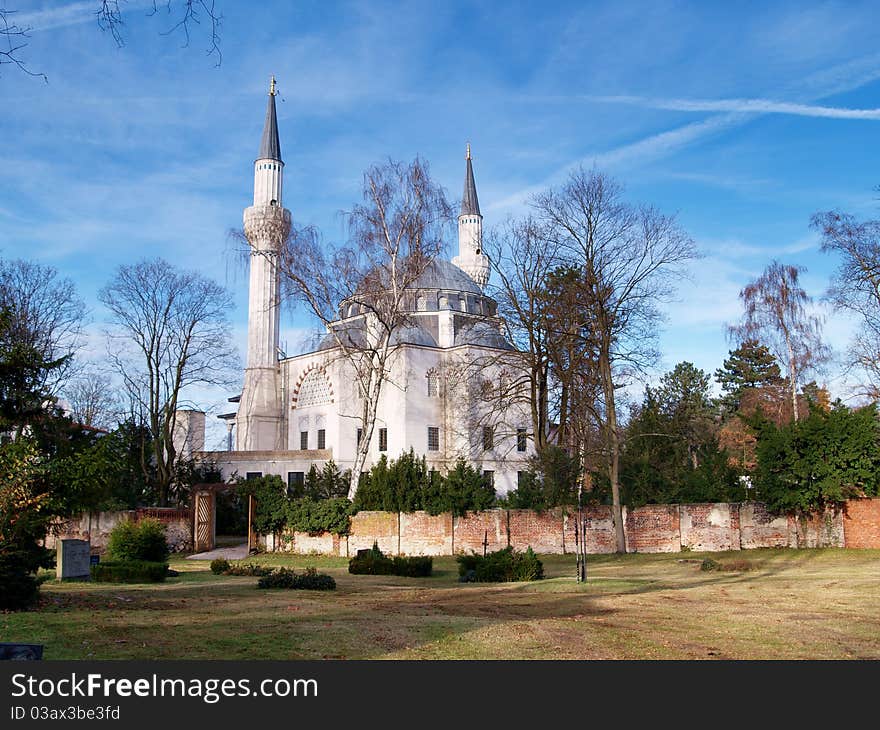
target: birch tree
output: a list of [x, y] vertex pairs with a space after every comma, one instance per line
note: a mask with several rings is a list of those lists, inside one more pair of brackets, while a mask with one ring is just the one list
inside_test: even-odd
[[177, 413], [186, 389], [195, 386], [226, 385], [238, 363], [231, 337], [228, 315], [233, 305], [230, 294], [220, 285], [196, 272], [180, 270], [160, 258], [119, 267], [113, 279], [98, 295], [110, 313], [111, 327], [107, 332], [110, 363], [121, 377], [133, 412], [143, 418], [152, 443], [153, 464], [144, 463], [145, 478], [155, 478], [156, 492], [161, 506], [167, 504], [174, 480], [178, 457], [173, 438]]
[[766, 344], [779, 361], [787, 367], [787, 381], [794, 422], [799, 420], [797, 391], [799, 382], [806, 373], [820, 366], [828, 357], [828, 350], [821, 340], [821, 318], [808, 312], [812, 300], [800, 285], [798, 276], [806, 270], [802, 267], [782, 264], [773, 260], [759, 277], [741, 290], [740, 296], [744, 309], [742, 323], [729, 328], [729, 333], [740, 341], [754, 339]]
[[346, 214], [349, 240], [336, 248], [325, 247], [314, 229], [293, 230], [277, 257], [283, 290], [317, 319], [332, 339], [336, 355], [352, 373], [360, 397], [357, 419], [361, 432], [347, 494], [353, 500], [367, 459], [375, 427], [380, 396], [391, 380], [397, 346], [395, 336], [412, 324], [416, 282], [439, 256], [448, 224], [452, 221], [452, 210], [441, 188], [431, 180], [427, 164], [418, 158], [408, 165], [390, 160], [367, 169], [363, 179], [363, 201]]

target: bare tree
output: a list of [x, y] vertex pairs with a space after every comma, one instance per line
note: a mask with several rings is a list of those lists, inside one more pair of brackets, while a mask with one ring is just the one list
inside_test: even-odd
[[862, 373], [861, 393], [875, 401], [880, 399], [880, 220], [859, 221], [849, 214], [831, 211], [814, 215], [811, 224], [822, 233], [822, 252], [837, 253], [840, 257], [839, 266], [832, 279], [827, 298], [836, 309], [854, 314], [858, 323], [858, 329], [848, 349], [847, 370], [856, 370]]
[[499, 404], [498, 412], [508, 412], [508, 406], [515, 403], [528, 408], [531, 415], [533, 441], [536, 451], [547, 445], [550, 433], [550, 352], [552, 345], [547, 327], [546, 279], [559, 262], [556, 252], [548, 244], [535, 220], [527, 217], [524, 221], [509, 221], [488, 235], [483, 243], [497, 281], [491, 291], [498, 304], [498, 312], [508, 340], [516, 347], [516, 351], [480, 358], [471, 364], [479, 370], [487, 369], [487, 358], [512, 374], [504, 389], [499, 382], [497, 397]]
[[220, 285], [196, 272], [180, 271], [160, 258], [118, 268], [113, 279], [98, 295], [110, 312], [112, 327], [108, 332], [110, 362], [121, 376], [134, 412], [142, 413], [152, 440], [155, 468], [156, 491], [161, 504], [167, 503], [178, 459], [173, 439], [177, 413], [185, 388], [199, 385], [228, 385], [231, 373], [238, 365], [231, 338], [228, 314], [233, 305], [230, 295]]
[[8, 317], [7, 328], [8, 336], [18, 344], [29, 348], [40, 356], [42, 362], [54, 365], [42, 371], [37, 388], [49, 395], [56, 395], [60, 386], [70, 376], [74, 363], [74, 355], [81, 345], [82, 327], [86, 313], [85, 306], [78, 296], [71, 279], [60, 277], [53, 267], [18, 259], [0, 259], [0, 308]]
[[799, 421], [797, 390], [799, 382], [804, 374], [820, 366], [828, 357], [828, 349], [821, 341], [821, 318], [806, 312], [812, 300], [799, 284], [799, 275], [804, 271], [803, 267], [784, 265], [774, 260], [759, 277], [741, 290], [740, 297], [745, 309], [741, 325], [728, 327], [730, 335], [738, 341], [754, 339], [766, 344], [780, 362], [786, 365], [793, 420]]
[[[223, 57], [220, 48], [220, 30], [223, 17], [214, 0], [154, 0], [146, 15], [166, 18], [167, 24], [161, 35], [180, 34], [183, 38], [183, 47], [189, 46], [193, 31], [205, 21], [210, 28], [210, 38], [206, 54], [217, 57], [216, 66], [220, 66]], [[0, 12], [0, 65], [13, 65], [25, 73], [48, 81], [46, 74], [32, 71], [20, 54], [28, 44], [28, 39], [33, 29], [29, 26], [18, 25], [16, 17], [17, 10], [2, 8]], [[101, 31], [108, 32], [119, 48], [124, 45], [125, 9], [126, 0], [95, 0], [93, 14]], [[85, 8], [81, 12], [90, 12]]]
[[349, 498], [353, 498], [368, 455], [382, 389], [391, 379], [398, 334], [412, 324], [415, 292], [419, 277], [431, 266], [442, 250], [445, 229], [452, 219], [452, 210], [441, 188], [431, 180], [427, 164], [418, 158], [408, 165], [392, 161], [371, 167], [364, 175], [363, 202], [348, 213], [349, 243], [328, 252], [313, 229], [293, 230], [278, 256], [278, 267], [286, 294], [301, 304], [326, 328], [335, 348], [335, 353], [351, 371], [360, 397], [358, 419], [362, 432], [351, 474]]
[[621, 187], [606, 175], [581, 169], [572, 173], [565, 185], [534, 197], [532, 206], [548, 241], [581, 276], [575, 285], [585, 322], [579, 323], [579, 331], [586, 333], [583, 344], [592, 351], [583, 360], [586, 378], [596, 383], [601, 396], [598, 402], [581, 401], [580, 405], [590, 413], [600, 431], [604, 450], [603, 459], [612, 492], [612, 508], [617, 551], [626, 551], [620, 496], [619, 475], [621, 436], [618, 419], [619, 389], [657, 362], [656, 337], [662, 317], [658, 304], [673, 295], [675, 282], [686, 274], [685, 265], [698, 256], [694, 242], [679, 227], [675, 220], [648, 206], [634, 206], [623, 201]]
[[119, 410], [111, 380], [107, 375], [91, 371], [83, 373], [71, 381], [63, 390], [63, 394], [69, 405], [70, 414], [77, 422], [90, 427], [110, 429]]

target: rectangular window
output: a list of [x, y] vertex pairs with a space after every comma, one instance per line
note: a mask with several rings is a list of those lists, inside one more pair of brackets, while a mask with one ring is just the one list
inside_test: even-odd
[[427, 438], [427, 445], [428, 451], [439, 451], [439, 427], [430, 427], [426, 430], [428, 431]]
[[522, 488], [524, 484], [525, 480], [526, 472], [522, 471], [517, 471], [517, 487]]
[[428, 397], [439, 397], [439, 377], [435, 374], [429, 374], [427, 377], [427, 393]]
[[287, 477], [287, 487], [288, 495], [297, 497], [302, 496], [304, 489], [304, 472], [288, 472]]
[[308, 431], [300, 431], [300, 450], [308, 450]]
[[489, 450], [493, 448], [494, 442], [494, 426], [483, 426], [482, 438], [483, 450]]
[[379, 451], [383, 452], [387, 451], [387, 428], [379, 428]]
[[317, 449], [326, 449], [326, 433], [325, 429], [319, 429], [317, 432]]
[[524, 428], [517, 428], [517, 452], [525, 452], [527, 447], [527, 430]]
[[485, 484], [494, 489], [494, 470], [483, 470], [483, 479]]
[[246, 479], [248, 480], [261, 478], [262, 476], [262, 472], [247, 472], [246, 475]]

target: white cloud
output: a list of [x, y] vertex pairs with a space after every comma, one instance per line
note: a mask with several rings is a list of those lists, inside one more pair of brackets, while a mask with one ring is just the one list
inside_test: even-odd
[[880, 120], [880, 109], [854, 109], [787, 102], [756, 98], [708, 100], [693, 99], [657, 98], [623, 95], [615, 96], [588, 96], [587, 100], [601, 103], [624, 104], [663, 110], [694, 112], [729, 112], [751, 114], [784, 114], [841, 119]]

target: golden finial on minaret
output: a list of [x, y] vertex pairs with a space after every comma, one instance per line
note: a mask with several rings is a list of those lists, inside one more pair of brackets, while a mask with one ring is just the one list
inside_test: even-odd
[[275, 78], [273, 74], [271, 77], [269, 95], [273, 96], [276, 95], [275, 86]]
[[470, 160], [471, 158], [471, 153], [470, 144], [471, 143], [467, 142], [466, 153], [466, 160]]

